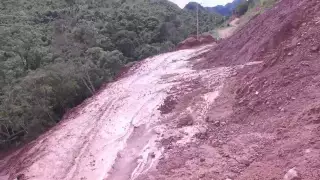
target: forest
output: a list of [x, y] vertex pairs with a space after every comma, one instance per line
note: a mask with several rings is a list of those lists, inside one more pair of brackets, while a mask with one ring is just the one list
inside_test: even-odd
[[[194, 11], [182, 10], [176, 5], [165, 0], [18, 0], [0, 0], [0, 148], [12, 147], [33, 139], [59, 122], [66, 112], [94, 94], [103, 84], [112, 81], [124, 65], [170, 50], [177, 44], [195, 32], [196, 26], [196, 16]], [[200, 33], [210, 31], [223, 22], [223, 17], [217, 14], [201, 11], [199, 15]]]

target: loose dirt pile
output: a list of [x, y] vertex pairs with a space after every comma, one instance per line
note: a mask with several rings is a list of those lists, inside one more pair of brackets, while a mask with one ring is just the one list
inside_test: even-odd
[[177, 45], [176, 49], [178, 50], [187, 49], [195, 47], [202, 45], [209, 44], [217, 42], [211, 35], [201, 34], [203, 35], [199, 35], [198, 39], [197, 36], [192, 36], [181, 42]]
[[[242, 64], [251, 61], [262, 61], [262, 65], [243, 69], [234, 77], [230, 81], [224, 92], [231, 92], [225, 98], [232, 102], [232, 113], [228, 116], [216, 120], [226, 122], [226, 126], [220, 126], [212, 131], [208, 136], [214, 144], [217, 157], [228, 157], [223, 160], [224, 164], [219, 162], [213, 166], [217, 170], [213, 179], [227, 179], [225, 178], [248, 180], [259, 179], [283, 179], [286, 172], [293, 168], [299, 173], [295, 179], [320, 180], [320, 88], [320, 33], [320, 0], [282, 0], [272, 9], [252, 20], [237, 33], [230, 38], [222, 41], [218, 46], [204, 56], [207, 59], [196, 66], [204, 68], [218, 66], [226, 66]], [[228, 170], [222, 170], [221, 166], [229, 166]], [[212, 112], [214, 117], [217, 110], [213, 108]], [[231, 173], [228, 177], [222, 173]], [[205, 175], [204, 179], [211, 179]], [[220, 100], [224, 101], [223, 95]]]
[[[320, 180], [320, 37], [320, 0], [281, 0], [273, 9], [269, 10], [252, 20], [229, 39], [222, 40], [217, 46], [207, 53], [200, 55], [205, 59], [194, 66], [199, 69], [210, 69], [218, 67], [230, 67], [241, 66], [247, 62], [262, 62], [254, 66], [248, 66], [237, 70], [235, 74], [228, 78], [218, 97], [210, 107], [205, 118], [206, 128], [198, 131], [194, 136], [197, 140], [189, 142], [187, 146], [179, 146], [179, 136], [167, 138], [165, 155], [153, 171], [139, 179], [141, 180], [165, 179], [194, 180], [199, 179], [208, 180]], [[195, 103], [190, 100], [190, 96], [184, 95], [187, 100], [179, 101], [178, 106], [191, 101], [190, 106]], [[182, 118], [185, 125], [190, 126], [190, 122]]]

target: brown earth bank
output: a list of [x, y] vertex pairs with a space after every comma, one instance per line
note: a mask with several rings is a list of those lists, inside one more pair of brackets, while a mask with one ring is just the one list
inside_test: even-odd
[[[207, 129], [201, 133], [194, 135], [199, 140], [189, 143], [184, 148], [177, 145], [178, 137], [167, 139], [164, 144], [165, 148], [165, 156], [159, 160], [157, 167], [146, 174], [139, 176], [140, 180], [188, 179], [219, 180], [276, 180], [280, 179], [289, 180], [320, 180], [320, 52], [320, 0], [283, 0], [276, 3], [275, 7], [256, 17], [231, 37], [222, 41], [210, 51], [200, 56], [205, 60], [195, 63], [195, 69], [233, 66], [255, 61], [262, 61], [260, 65], [250, 66], [240, 69], [227, 80], [220, 95], [211, 108], [206, 117]], [[185, 94], [175, 107], [183, 106], [183, 104], [192, 104], [194, 99]], [[182, 124], [189, 126], [195, 122], [182, 117]], [[172, 123], [181, 126], [181, 122], [177, 121]]]

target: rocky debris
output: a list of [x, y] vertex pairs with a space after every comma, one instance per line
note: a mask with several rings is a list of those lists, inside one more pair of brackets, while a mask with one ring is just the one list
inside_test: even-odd
[[226, 125], [226, 122], [224, 121], [219, 120], [215, 120], [215, 118], [212, 118], [206, 117], [205, 120], [207, 123], [210, 123], [216, 126], [217, 127]]
[[197, 139], [205, 140], [208, 139], [208, 132], [201, 132], [194, 135]]
[[15, 180], [26, 180], [26, 176], [23, 174], [19, 174]]
[[206, 122], [208, 123], [212, 122], [212, 118], [211, 120], [210, 117], [207, 116], [205, 119]]
[[315, 45], [311, 47], [311, 52], [318, 52], [319, 50], [319, 46], [317, 45]]
[[295, 168], [293, 168], [289, 170], [284, 176], [283, 180], [301, 180], [301, 178]]
[[178, 50], [190, 48], [202, 45], [217, 42], [212, 36], [208, 34], [203, 34], [205, 35], [200, 35], [199, 37], [195, 36], [192, 36], [181, 42], [177, 45], [176, 49], [178, 49]]
[[216, 126], [220, 126], [220, 121], [215, 121], [214, 124]]
[[193, 125], [193, 120], [192, 116], [188, 114], [188, 115], [185, 116], [180, 119], [179, 120], [177, 126], [177, 128], [186, 127], [184, 126], [189, 126]]
[[176, 99], [172, 96], [168, 96], [164, 101], [163, 104], [157, 109], [161, 111], [161, 114], [167, 114], [171, 112], [172, 112], [172, 111], [175, 107], [177, 103]]
[[171, 136], [167, 138], [161, 139], [160, 143], [164, 146], [166, 146], [170, 149], [173, 143], [174, 143], [180, 139], [182, 138], [179, 138], [181, 137]]
[[150, 152], [152, 153], [149, 153], [149, 155], [151, 158], [155, 158], [156, 156], [154, 152]]

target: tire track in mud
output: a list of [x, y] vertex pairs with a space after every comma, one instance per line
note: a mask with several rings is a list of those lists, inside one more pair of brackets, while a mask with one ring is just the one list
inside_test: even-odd
[[[188, 60], [201, 53], [210, 46], [200, 48], [177, 51], [157, 56], [147, 59], [136, 69], [129, 75], [115, 82], [108, 85], [96, 95], [78, 107], [54, 128], [17, 152], [0, 161], [1, 166], [0, 179], [2, 180], [13, 179], [19, 175], [24, 175], [26, 179], [42, 180], [65, 179], [65, 180], [78, 179], [84, 180], [89, 179], [104, 179], [117, 174], [114, 170], [118, 165], [133, 166], [124, 173], [133, 179], [153, 166], [155, 160], [159, 158], [161, 154], [156, 145], [156, 137], [159, 133], [157, 129], [152, 130], [159, 121], [161, 116], [158, 107], [164, 100], [171, 87], [179, 83], [178, 79], [174, 82], [169, 82], [163, 81], [162, 77], [167, 74], [177, 74], [194, 72], [189, 65]], [[121, 152], [129, 152], [132, 156], [128, 159], [123, 158], [119, 159]], [[128, 161], [133, 163], [123, 163]], [[120, 169], [123, 173], [125, 169]]]
[[[67, 172], [66, 176], [62, 177], [62, 179], [74, 179], [77, 174], [78, 172], [79, 174], [79, 165], [77, 165], [77, 161], [81, 160], [85, 154], [83, 153], [87, 152], [90, 147], [90, 141], [96, 137], [98, 133], [94, 133], [101, 127], [101, 123], [103, 123], [102, 115], [107, 114], [113, 109], [107, 108], [111, 106], [112, 108], [113, 104], [117, 101], [117, 99], [113, 99], [105, 105], [103, 106], [106, 107], [102, 109], [106, 109], [106, 111], [102, 111], [101, 109], [100, 113], [97, 117], [98, 121], [96, 121], [95, 126], [88, 132], [87, 133], [86, 137], [87, 137], [83, 147], [77, 152], [75, 152], [76, 156], [72, 163], [71, 161], [71, 166], [66, 170]], [[75, 168], [74, 169], [74, 170], [71, 169]]]
[[[162, 124], [160, 120], [160, 122], [148, 127], [147, 129], [145, 125], [136, 127], [128, 141], [127, 147], [121, 152], [120, 152], [115, 164], [114, 163], [114, 168], [110, 175], [107, 179], [110, 180], [116, 179], [119, 180], [124, 180], [135, 179], [152, 167], [161, 156], [161, 148], [157, 142], [159, 142], [161, 138], [159, 138], [159, 132], [155, 132], [158, 126]], [[175, 80], [171, 81], [167, 79], [161, 76], [161, 80], [158, 84], [171, 84], [175, 86], [179, 86], [179, 82], [184, 78], [182, 76], [189, 76], [185, 75], [191, 73], [189, 72], [181, 76], [179, 76], [179, 73], [165, 74], [166, 76], [168, 75]], [[129, 142], [139, 141], [144, 138], [150, 136], [146, 143], [131, 143]], [[157, 67], [165, 67], [170, 66], [165, 61], [160, 63]], [[142, 153], [136, 153], [136, 157], [130, 153], [131, 150], [142, 151]], [[142, 137], [135, 137], [133, 133], [138, 132], [142, 133]], [[168, 91], [172, 88], [168, 88], [167, 92]], [[178, 59], [173, 61], [179, 61]], [[196, 72], [192, 70], [192, 73]], [[165, 60], [169, 58], [168, 56]], [[187, 59], [191, 59], [190, 57]], [[137, 158], [137, 154], [139, 155]], [[180, 59], [183, 60], [183, 58]]]

